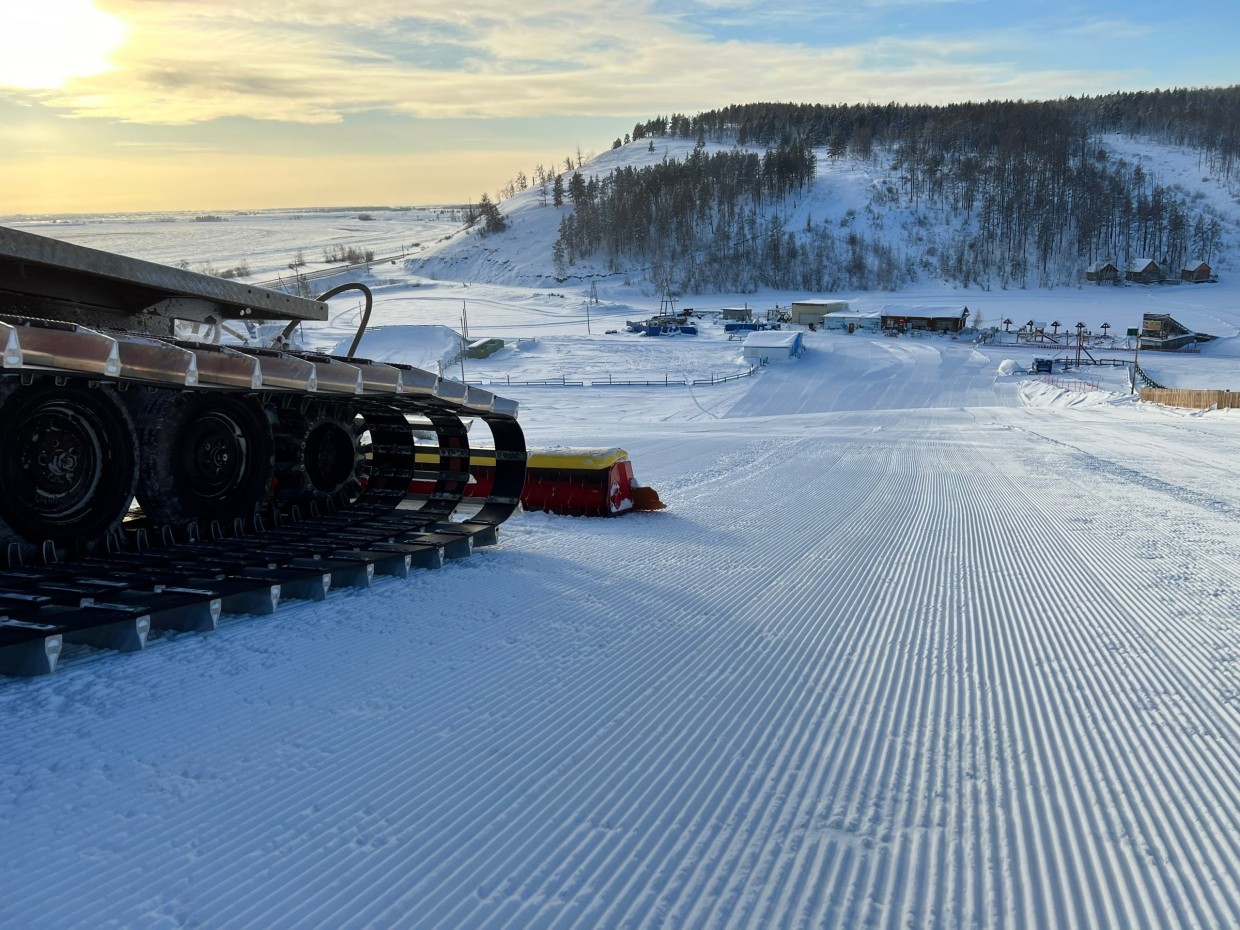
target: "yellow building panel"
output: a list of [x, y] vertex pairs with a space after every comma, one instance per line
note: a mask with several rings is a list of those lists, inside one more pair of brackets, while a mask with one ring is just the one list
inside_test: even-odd
[[[593, 471], [606, 469], [628, 458], [627, 452], [619, 448], [562, 448], [531, 450], [528, 456], [528, 467], [537, 469], [560, 470], [586, 470]], [[488, 450], [471, 450], [470, 463], [474, 466], [493, 466], [496, 462]], [[438, 462], [438, 456], [428, 453], [417, 453], [415, 459], [418, 463], [432, 464]]]

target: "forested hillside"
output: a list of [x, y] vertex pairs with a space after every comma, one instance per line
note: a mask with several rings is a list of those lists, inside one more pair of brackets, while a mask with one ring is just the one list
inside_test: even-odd
[[[553, 256], [557, 273], [565, 275], [582, 259], [603, 260], [613, 271], [638, 267], [684, 291], [748, 291], [762, 286], [803, 290], [896, 289], [918, 280], [939, 280], [959, 286], [1031, 287], [1076, 284], [1089, 264], [1107, 258], [1123, 266], [1139, 258], [1154, 258], [1174, 273], [1189, 259], [1217, 262], [1229, 243], [1228, 218], [1198, 191], [1167, 183], [1136, 162], [1115, 154], [1111, 141], [1121, 137], [1186, 148], [1195, 153], [1203, 181], [1240, 181], [1240, 86], [1222, 89], [1154, 91], [1042, 102], [995, 102], [944, 106], [747, 104], [688, 116], [676, 114], [639, 123], [617, 146], [644, 146], [653, 154], [664, 139], [696, 140], [692, 154], [590, 176], [575, 171], [566, 185], [573, 210], [564, 212]], [[826, 162], [862, 161], [886, 180], [873, 186], [863, 213], [804, 209]]]

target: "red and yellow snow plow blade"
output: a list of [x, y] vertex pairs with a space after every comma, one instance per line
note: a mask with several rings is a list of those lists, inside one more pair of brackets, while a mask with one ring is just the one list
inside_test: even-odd
[[[627, 452], [619, 448], [600, 449], [561, 448], [531, 451], [528, 457], [526, 481], [520, 498], [522, 506], [528, 510], [580, 516], [615, 516], [631, 511], [658, 510], [666, 507], [654, 489], [637, 484]], [[494, 470], [494, 459], [483, 453], [472, 453], [470, 463], [471, 482], [465, 497], [485, 497], [489, 494]]]
[[656, 490], [650, 487], [637, 485], [632, 487], [632, 494], [634, 505], [633, 509], [641, 511], [648, 511], [665, 509], [667, 505], [661, 500]]

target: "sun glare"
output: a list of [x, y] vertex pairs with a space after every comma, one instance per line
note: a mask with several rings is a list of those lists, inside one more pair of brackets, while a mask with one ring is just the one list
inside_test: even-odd
[[89, 0], [3, 0], [0, 4], [0, 87], [27, 89], [60, 89], [69, 79], [101, 73], [112, 67], [108, 57], [121, 43], [125, 34], [125, 24], [118, 18], [99, 9]]

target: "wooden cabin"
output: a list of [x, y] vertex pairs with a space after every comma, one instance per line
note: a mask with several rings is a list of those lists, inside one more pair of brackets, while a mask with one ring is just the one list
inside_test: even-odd
[[1115, 263], [1109, 259], [1096, 262], [1087, 268], [1085, 275], [1087, 281], [1099, 284], [1106, 283], [1117, 284], [1120, 279], [1119, 269]]
[[1216, 280], [1212, 270], [1208, 263], [1199, 260], [1187, 262], [1181, 270], [1180, 279], [1185, 282], [1200, 283]]
[[1165, 279], [1165, 274], [1157, 262], [1149, 258], [1140, 258], [1135, 260], [1130, 264], [1125, 276], [1126, 280], [1134, 283], [1145, 284], [1161, 283]]

